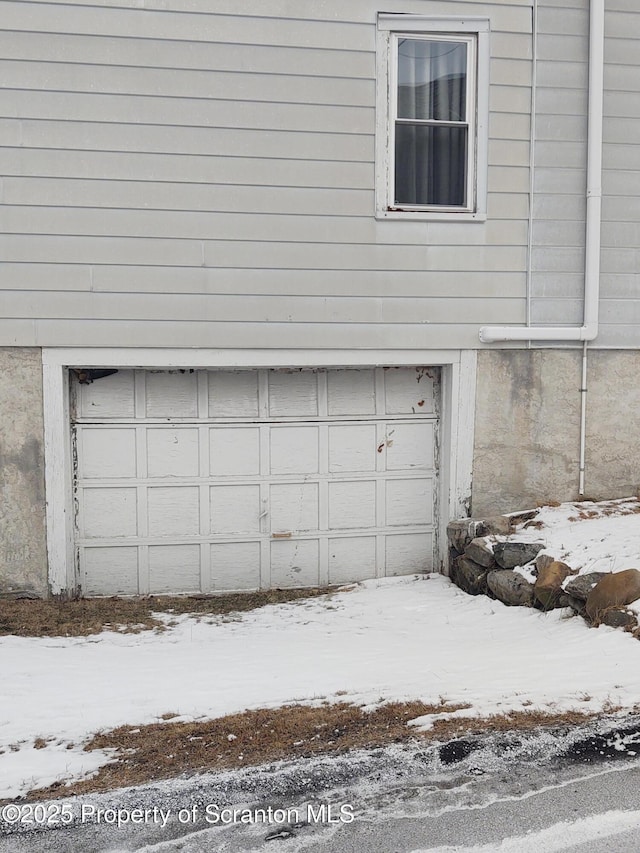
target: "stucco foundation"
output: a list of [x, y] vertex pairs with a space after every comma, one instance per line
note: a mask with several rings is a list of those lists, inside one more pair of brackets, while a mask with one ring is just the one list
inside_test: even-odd
[[477, 399], [472, 492], [472, 512], [474, 516], [490, 515], [527, 508], [541, 502], [570, 500], [578, 497], [580, 408], [581, 353], [576, 350], [494, 350], [478, 352]]
[[[472, 495], [472, 514], [477, 517], [528, 508], [542, 502], [579, 499], [579, 474], [581, 350], [486, 350], [478, 353], [477, 396]], [[640, 431], [635, 423], [640, 409], [640, 353], [634, 351], [588, 350], [585, 498], [599, 500], [636, 494], [640, 488]]]
[[43, 595], [47, 594], [47, 567], [45, 525], [42, 370], [40, 350], [35, 348], [0, 348], [0, 594], [24, 590]]
[[591, 350], [588, 357], [587, 434], [585, 492], [587, 497], [598, 500], [637, 494], [640, 488], [640, 354], [636, 351]]

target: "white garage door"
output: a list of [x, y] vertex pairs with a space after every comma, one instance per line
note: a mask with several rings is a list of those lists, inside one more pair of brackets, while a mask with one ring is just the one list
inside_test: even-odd
[[81, 590], [86, 595], [168, 593], [323, 585], [431, 570], [433, 565], [435, 528], [438, 371], [432, 368], [381, 368], [369, 369], [198, 371], [123, 370], [90, 384], [74, 385], [72, 397], [73, 431], [76, 450], [76, 532]]

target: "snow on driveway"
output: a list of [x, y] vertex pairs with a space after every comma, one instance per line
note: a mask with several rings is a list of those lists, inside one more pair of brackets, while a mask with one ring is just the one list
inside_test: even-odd
[[[110, 756], [82, 751], [82, 743], [97, 730], [128, 724], [156, 723], [164, 713], [174, 713], [186, 720], [216, 717], [248, 709], [294, 702], [347, 701], [368, 705], [390, 700], [469, 702], [475, 715], [531, 708], [595, 710], [610, 702], [627, 707], [640, 702], [640, 644], [629, 635], [609, 628], [589, 629], [580, 617], [567, 618], [567, 611], [541, 612], [524, 608], [509, 608], [485, 597], [470, 597], [439, 575], [369, 581], [331, 596], [272, 606], [234, 617], [178, 617], [176, 625], [161, 633], [122, 634], [111, 631], [87, 638], [0, 638], [4, 691], [0, 706], [0, 798], [19, 795], [28, 789], [89, 773]], [[46, 748], [33, 749], [35, 738], [52, 739]]]

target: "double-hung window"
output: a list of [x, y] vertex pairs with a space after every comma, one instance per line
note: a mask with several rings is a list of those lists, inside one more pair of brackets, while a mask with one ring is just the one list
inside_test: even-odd
[[447, 19], [408, 15], [380, 15], [378, 19], [378, 71], [377, 214], [383, 216], [412, 214], [411, 218], [484, 218], [486, 211], [486, 141], [488, 105], [488, 22], [484, 19]]

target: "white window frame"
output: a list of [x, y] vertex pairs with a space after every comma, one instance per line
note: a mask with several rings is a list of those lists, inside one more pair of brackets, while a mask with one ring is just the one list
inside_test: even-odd
[[[379, 13], [377, 25], [377, 95], [376, 128], [376, 214], [377, 218], [459, 221], [485, 221], [487, 214], [487, 187], [488, 153], [490, 24], [487, 18], [459, 18]], [[394, 203], [397, 52], [399, 38], [421, 38], [429, 39], [444, 38], [468, 43], [467, 120], [469, 131], [467, 177], [467, 207], [409, 205], [398, 206]]]

